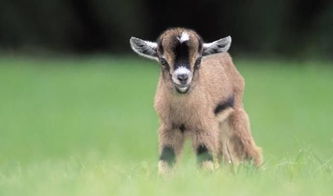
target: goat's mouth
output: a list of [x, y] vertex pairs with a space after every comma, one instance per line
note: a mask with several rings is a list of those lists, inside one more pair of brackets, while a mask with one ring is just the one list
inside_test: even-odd
[[187, 93], [190, 87], [190, 85], [181, 85], [175, 84], [176, 91], [181, 94], [183, 94]]

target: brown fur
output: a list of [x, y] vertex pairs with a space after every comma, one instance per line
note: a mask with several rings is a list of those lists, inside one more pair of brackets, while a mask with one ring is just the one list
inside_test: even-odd
[[[230, 55], [226, 52], [230, 46], [231, 38], [224, 38], [209, 44], [204, 44], [200, 36], [192, 30], [180, 28], [174, 28], [166, 31], [160, 35], [157, 43], [151, 43], [135, 38], [131, 38], [130, 42], [133, 50], [143, 56], [157, 60], [161, 62], [162, 66], [160, 77], [155, 98], [154, 107], [160, 118], [159, 138], [161, 158], [159, 164], [159, 169], [160, 173], [168, 172], [173, 164], [178, 158], [181, 152], [185, 138], [188, 137], [192, 140], [193, 147], [199, 158], [201, 154], [205, 157], [200, 163], [202, 167], [209, 169], [214, 169], [218, 161], [223, 160], [228, 163], [237, 164], [246, 160], [252, 160], [257, 167], [262, 163], [261, 149], [257, 147], [251, 134], [249, 120], [248, 116], [244, 109], [243, 104], [244, 79], [240, 74], [233, 63]], [[185, 58], [188, 62], [179, 65], [182, 66], [186, 65], [193, 77], [187, 92], [180, 93], [175, 90], [175, 85], [171, 75], [175, 72], [173, 64], [178, 66], [180, 60], [175, 59], [185, 54]], [[179, 41], [184, 31], [188, 35], [188, 39], [185, 44]], [[200, 67], [196, 66], [203, 55], [209, 55], [202, 58]], [[185, 46], [186, 52], [184, 54], [184, 48], [180, 48]], [[223, 103], [229, 103], [224, 106]]]
[[[200, 145], [204, 144], [212, 154], [215, 160], [222, 159], [230, 163], [237, 164], [245, 160], [253, 160], [255, 165], [259, 166], [262, 162], [261, 149], [256, 146], [251, 134], [248, 116], [243, 107], [242, 101], [244, 88], [244, 80], [234, 65], [230, 56], [227, 52], [204, 57], [200, 68], [197, 72], [193, 80], [193, 84], [189, 93], [185, 95], [179, 95], [174, 92], [172, 88], [172, 84], [161, 74], [156, 93], [154, 106], [160, 118], [159, 140], [161, 151], [163, 146], [168, 145], [174, 147], [177, 158], [182, 149], [185, 136], [189, 136], [192, 140], [194, 150]], [[214, 114], [214, 109], [219, 102], [227, 99], [231, 96], [235, 96], [235, 101], [234, 106], [223, 111], [217, 115]], [[173, 36], [175, 32], [167, 32], [167, 34], [161, 36], [162, 42], [167, 42], [166, 38]], [[172, 58], [172, 52], [167, 49], [164, 54], [171, 54], [168, 58], [170, 62]], [[160, 172], [167, 169], [165, 164], [160, 163]], [[181, 124], [186, 128], [183, 133], [179, 128]], [[165, 44], [165, 48], [172, 47]], [[180, 29], [176, 29], [176, 35]], [[194, 41], [193, 45], [199, 44]], [[195, 36], [191, 31], [191, 36]]]

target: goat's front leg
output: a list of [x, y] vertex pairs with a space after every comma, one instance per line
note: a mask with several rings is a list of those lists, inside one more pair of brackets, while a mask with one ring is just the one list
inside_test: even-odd
[[182, 131], [176, 128], [167, 126], [162, 124], [159, 130], [159, 143], [160, 155], [159, 162], [158, 166], [159, 174], [164, 174], [169, 173], [171, 169], [174, 165], [182, 149], [184, 141], [184, 135]]
[[207, 170], [214, 170], [218, 165], [216, 164], [216, 160], [218, 152], [218, 147], [219, 143], [218, 136], [218, 130], [217, 126], [215, 127], [211, 127], [208, 129], [194, 131], [192, 139], [194, 151], [196, 152], [197, 160], [200, 167]]

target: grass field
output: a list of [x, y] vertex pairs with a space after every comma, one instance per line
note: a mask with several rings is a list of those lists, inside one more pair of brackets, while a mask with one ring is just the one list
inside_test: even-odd
[[332, 128], [333, 116], [333, 68], [330, 62], [297, 62], [241, 59], [235, 62], [246, 79], [245, 105], [251, 119], [253, 132], [257, 144], [264, 149], [265, 162], [262, 168], [257, 171], [248, 164], [235, 169], [224, 165], [214, 174], [197, 171], [195, 159], [188, 143], [181, 161], [174, 174], [166, 178], [160, 178], [157, 174], [157, 133], [158, 121], [152, 106], [159, 69], [154, 63], [134, 58], [97, 58], [65, 59], [0, 58], [0, 195], [32, 195], [36, 196], [71, 195], [142, 195], [146, 196], [153, 195], [163, 196], [176, 195], [237, 195], [241, 196], [276, 195], [288, 196], [301, 195], [333, 195], [333, 132]]

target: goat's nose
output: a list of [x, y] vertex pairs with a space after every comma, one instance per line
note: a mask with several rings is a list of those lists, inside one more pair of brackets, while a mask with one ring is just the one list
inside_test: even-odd
[[178, 76], [177, 74], [177, 79], [182, 83], [183, 83], [187, 82], [188, 78], [188, 74], [179, 74]]

